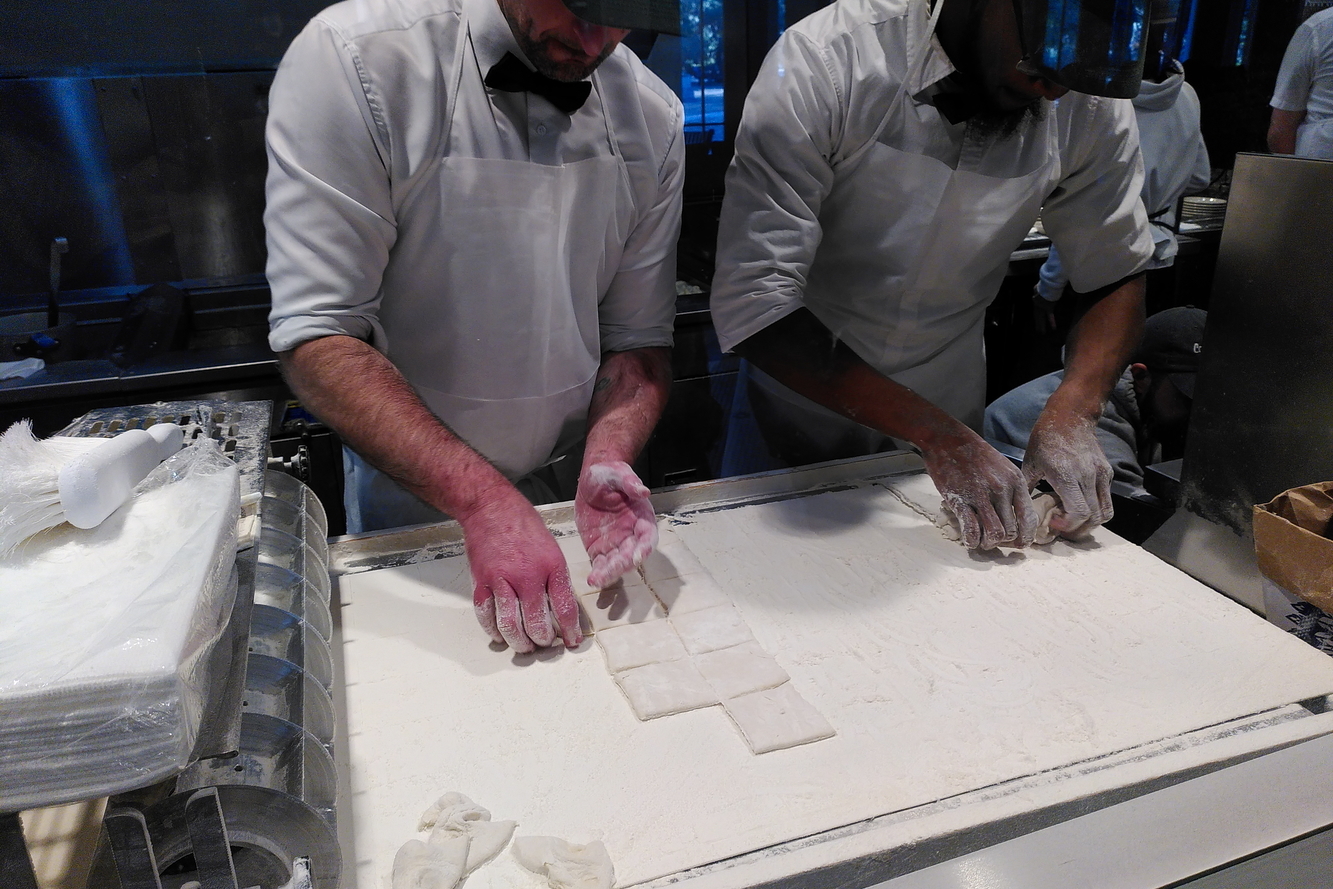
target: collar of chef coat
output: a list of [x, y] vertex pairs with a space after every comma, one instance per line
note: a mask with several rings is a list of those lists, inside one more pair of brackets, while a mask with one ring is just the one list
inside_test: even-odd
[[502, 59], [507, 51], [520, 59], [531, 69], [536, 68], [520, 48], [507, 21], [499, 7], [497, 0], [464, 0], [464, 9], [474, 51], [483, 79], [492, 66]]
[[930, 8], [926, 2], [909, 3], [906, 32], [907, 44], [910, 48], [909, 66], [916, 60], [923, 47], [926, 55], [919, 65], [907, 71], [908, 80], [904, 85], [908, 95], [918, 102], [927, 101], [941, 89], [940, 82], [956, 71], [955, 65], [949, 58], [934, 31], [928, 33]]

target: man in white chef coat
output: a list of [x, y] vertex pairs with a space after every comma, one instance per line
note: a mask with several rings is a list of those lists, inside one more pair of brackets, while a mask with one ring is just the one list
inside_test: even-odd
[[[892, 449], [895, 438], [915, 445], [969, 547], [1026, 546], [1038, 522], [1028, 491], [1045, 478], [1063, 502], [1054, 530], [1075, 533], [1111, 517], [1109, 466], [1094, 435], [1097, 418], [1142, 332], [1143, 270], [1154, 249], [1140, 195], [1142, 168], [1133, 112], [1125, 98], [1136, 94], [1142, 75], [1144, 20], [1133, 3], [1110, 0], [844, 0], [840, 0], [790, 28], [771, 50], [747, 99], [723, 206], [711, 309], [721, 343], [753, 364], [755, 414], [770, 416], [766, 438], [795, 440], [816, 460]], [[984, 319], [1016, 249], [1040, 213], [1077, 290], [1097, 299], [1069, 338], [1065, 378], [1034, 429], [1021, 473], [979, 436], [985, 394]]]
[[272, 295], [270, 345], [279, 353], [287, 380], [303, 404], [339, 433], [347, 447], [349, 528], [357, 532], [453, 517], [463, 526], [478, 619], [493, 639], [523, 653], [539, 646], [580, 644], [579, 614], [565, 560], [532, 503], [575, 497], [576, 522], [591, 562], [591, 585], [613, 581], [651, 551], [657, 532], [647, 490], [630, 467], [659, 417], [668, 394], [683, 163], [682, 107], [679, 99], [620, 42], [631, 28], [678, 32], [675, 0], [400, 0], [382, 3], [340, 3], [318, 14], [290, 46], [270, 91], [266, 222]]
[[1273, 108], [1267, 138], [1268, 149], [1274, 153], [1333, 160], [1333, 9], [1324, 9], [1312, 15], [1297, 28], [1287, 46], [1270, 103]]

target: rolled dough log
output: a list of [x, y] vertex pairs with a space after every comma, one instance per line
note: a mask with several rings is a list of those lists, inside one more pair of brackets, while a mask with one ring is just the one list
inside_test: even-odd
[[699, 654], [694, 659], [699, 671], [723, 700], [758, 691], [778, 687], [789, 680], [788, 673], [757, 643], [752, 642], [732, 647]]
[[544, 876], [551, 889], [611, 889], [614, 885], [614, 870], [611, 860], [603, 843], [597, 840], [584, 845], [576, 845], [554, 837], [517, 837], [513, 844], [513, 855], [525, 869]]
[[608, 669], [611, 673], [615, 673], [649, 664], [681, 659], [689, 656], [671, 623], [663, 618], [638, 624], [610, 627], [598, 633], [595, 638], [605, 657]]
[[726, 712], [737, 726], [753, 753], [758, 754], [809, 743], [831, 737], [835, 734], [835, 730], [821, 714], [794, 689], [790, 682], [773, 689], [760, 691], [723, 701]]
[[689, 659], [650, 664], [614, 674], [615, 680], [627, 697], [636, 715], [641, 721], [700, 708], [718, 703], [718, 696]]
[[675, 627], [688, 651], [693, 654], [727, 648], [753, 641], [754, 637], [740, 614], [731, 604], [674, 615], [669, 618]]

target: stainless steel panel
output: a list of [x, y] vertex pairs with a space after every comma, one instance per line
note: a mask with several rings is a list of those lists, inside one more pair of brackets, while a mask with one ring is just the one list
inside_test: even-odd
[[1291, 487], [1333, 478], [1333, 277], [1333, 254], [1327, 244], [1333, 195], [1333, 162], [1269, 155], [1240, 154], [1237, 159], [1221, 244], [1181, 481], [1182, 502], [1191, 512], [1243, 534], [1250, 531], [1251, 507]]

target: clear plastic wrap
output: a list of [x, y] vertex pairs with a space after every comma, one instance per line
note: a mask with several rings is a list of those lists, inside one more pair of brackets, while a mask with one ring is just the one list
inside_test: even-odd
[[95, 529], [81, 530], [64, 524], [30, 538], [0, 562], [0, 813], [110, 794], [150, 784], [184, 768], [194, 747], [208, 684], [209, 654], [229, 618], [236, 591], [235, 555], [239, 492], [239, 471], [211, 439], [199, 439], [154, 470], [136, 489], [130, 500]]

